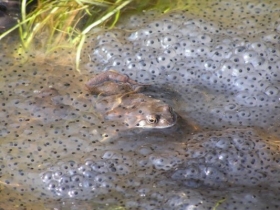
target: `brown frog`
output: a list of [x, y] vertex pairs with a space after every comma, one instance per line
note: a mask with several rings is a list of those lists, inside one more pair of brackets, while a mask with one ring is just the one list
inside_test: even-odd
[[145, 128], [165, 128], [173, 126], [176, 122], [177, 118], [176, 114], [170, 106], [162, 101], [151, 97], [142, 93], [139, 93], [145, 85], [139, 83], [129, 78], [129, 76], [121, 74], [113, 70], [109, 70], [98, 75], [89, 80], [86, 84], [87, 89], [93, 94], [98, 95], [95, 107], [97, 112], [98, 112], [107, 120], [120, 122], [130, 128], [138, 127]]

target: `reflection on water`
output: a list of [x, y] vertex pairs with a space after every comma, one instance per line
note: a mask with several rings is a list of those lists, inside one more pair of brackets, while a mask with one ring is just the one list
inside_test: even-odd
[[[235, 1], [223, 1], [203, 9], [195, 14], [190, 12], [169, 14], [156, 21], [152, 13], [147, 13], [142, 17], [132, 17], [119, 27], [135, 30], [129, 31], [119, 29], [98, 34], [97, 38], [88, 40], [83, 55], [81, 73], [74, 70], [71, 60], [75, 56], [65, 50], [57, 53], [55, 58], [39, 59], [38, 52], [25, 63], [21, 63], [21, 55], [14, 55], [14, 50], [6, 45], [2, 47], [0, 72], [1, 76], [1, 122], [0, 126], [1, 144], [0, 152], [2, 193], [0, 206], [5, 209], [39, 209], [44, 208], [71, 209], [112, 209], [120, 206], [124, 209], [210, 209], [218, 205], [217, 209], [275, 209], [279, 207], [280, 201], [276, 196], [279, 190], [279, 122], [279, 58], [277, 22], [279, 5], [275, 3], [246, 3]], [[115, 69], [142, 83], [151, 84], [142, 93], [159, 99], [172, 106], [178, 115], [178, 123], [172, 127], [164, 129], [126, 129], [121, 122], [107, 121], [93, 108], [96, 98], [86, 90], [85, 84], [93, 74], [111, 68]], [[135, 21], [143, 25], [135, 29]]]

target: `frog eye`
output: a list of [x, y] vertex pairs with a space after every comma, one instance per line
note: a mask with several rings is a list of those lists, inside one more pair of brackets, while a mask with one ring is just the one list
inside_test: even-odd
[[148, 123], [150, 124], [154, 124], [158, 123], [159, 117], [158, 115], [148, 115], [147, 118]]

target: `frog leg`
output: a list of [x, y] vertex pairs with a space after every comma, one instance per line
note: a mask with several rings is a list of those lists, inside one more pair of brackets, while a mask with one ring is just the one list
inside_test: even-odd
[[[116, 113], [120, 113], [120, 106], [129, 108], [131, 106], [127, 104], [123, 104], [123, 97], [125, 97], [126, 96], [134, 93], [134, 91], [132, 91], [127, 93], [116, 95], [117, 96], [112, 96], [115, 98], [111, 101], [113, 101], [110, 106], [110, 111], [109, 109], [106, 113], [107, 116], [115, 116], [119, 115]], [[104, 100], [104, 99], [105, 98], [101, 99]], [[110, 98], [111, 100], [111, 97]]]
[[106, 112], [106, 113], [111, 111], [115, 109], [120, 105], [122, 104], [122, 98], [118, 95], [116, 96], [110, 96], [100, 97], [98, 98], [97, 96], [97, 99], [95, 103], [96, 104], [104, 104], [104, 108], [105, 107], [109, 110], [107, 111]]
[[143, 84], [138, 83], [135, 81], [129, 78], [129, 76], [124, 74], [121, 74], [113, 70], [109, 70], [101, 73], [90, 79], [86, 84], [87, 87], [90, 88], [103, 83], [106, 81], [111, 81], [127, 83], [134, 85], [138, 85], [140, 86]]

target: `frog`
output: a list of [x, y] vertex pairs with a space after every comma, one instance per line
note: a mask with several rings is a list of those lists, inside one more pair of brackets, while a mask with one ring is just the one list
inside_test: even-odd
[[126, 75], [113, 70], [107, 70], [93, 77], [85, 84], [86, 88], [89, 92], [97, 97], [95, 104], [95, 108], [98, 113], [101, 114], [104, 120], [120, 122], [127, 128], [157, 128], [159, 129], [171, 127], [176, 124], [177, 119], [177, 115], [171, 106], [161, 100], [142, 93], [143, 88], [148, 85], [139, 83]]

